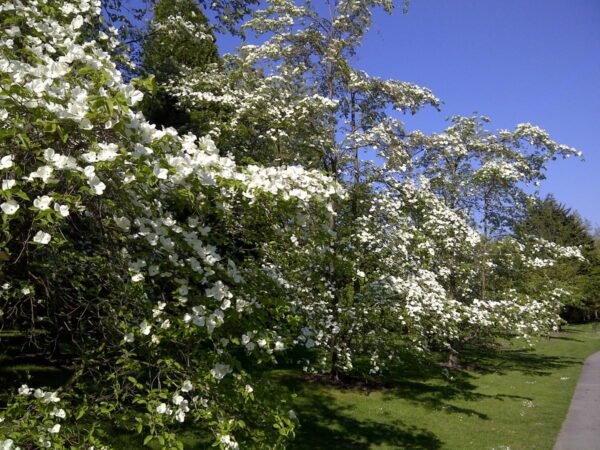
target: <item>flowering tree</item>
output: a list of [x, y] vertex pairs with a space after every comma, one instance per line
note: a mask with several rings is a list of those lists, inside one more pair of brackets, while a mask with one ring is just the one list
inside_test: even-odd
[[143, 96], [132, 84], [125, 84], [108, 52], [117, 44], [98, 30], [100, 4], [83, 0], [57, 3], [13, 1], [0, 6], [3, 24], [0, 66], [2, 138], [2, 297], [3, 325], [30, 334], [34, 347], [68, 357], [75, 373], [64, 388], [54, 393], [22, 385], [2, 417], [1, 435], [24, 448], [43, 446], [57, 448], [110, 445], [110, 430], [115, 426], [136, 431], [168, 448], [181, 447], [174, 430], [185, 420], [199, 424], [223, 448], [236, 448], [240, 441], [272, 446], [291, 433], [294, 420], [267, 382], [254, 384], [261, 365], [269, 362], [286, 346], [286, 321], [294, 319], [289, 305], [264, 262], [263, 253], [290, 234], [301, 235], [304, 228], [293, 219], [298, 214], [327, 217], [325, 205], [338, 189], [326, 176], [297, 167], [271, 168], [252, 166], [241, 168], [218, 152], [211, 139], [179, 134], [173, 129], [158, 130], [133, 109]]
[[[310, 279], [322, 280], [316, 302], [305, 308], [317, 328], [309, 332], [322, 337], [317, 340], [330, 354], [326, 365], [335, 375], [340, 367], [351, 368], [351, 341], [361, 333], [355, 327], [363, 327], [357, 319], [368, 307], [369, 301], [356, 301], [361, 297], [360, 268], [352, 263], [358, 256], [350, 245], [358, 225], [356, 221], [369, 202], [360, 202], [376, 180], [361, 156], [375, 146], [393, 146], [403, 133], [401, 123], [386, 113], [389, 106], [399, 111], [415, 111], [427, 104], [437, 105], [438, 101], [428, 90], [409, 83], [373, 78], [351, 67], [349, 60], [355, 53], [370, 25], [372, 9], [378, 7], [391, 11], [394, 3], [387, 1], [363, 2], [352, 1], [328, 2], [328, 14], [322, 14], [309, 3], [286, 1], [270, 1], [263, 10], [259, 10], [242, 26], [246, 32], [269, 36], [259, 45], [245, 45], [241, 47], [232, 70], [211, 85], [207, 93], [205, 73], [192, 74], [172, 84], [173, 90], [188, 109], [198, 108], [208, 101], [225, 103], [239, 114], [230, 122], [236, 125], [245, 123], [250, 114], [259, 138], [271, 141], [275, 150], [265, 154], [275, 154], [279, 161], [303, 161], [310, 166], [316, 163], [331, 177], [351, 187], [348, 199], [334, 203], [335, 216], [328, 225], [329, 245], [326, 250], [320, 248], [321, 266]], [[232, 90], [223, 80], [232, 78], [235, 84]], [[208, 80], [216, 79], [209, 73]]]
[[[256, 11], [242, 29], [265, 37], [257, 44], [243, 45], [226, 71], [193, 72], [172, 83], [172, 90], [190, 112], [211, 102], [234, 111], [234, 127], [251, 120], [258, 137], [275, 143], [264, 155], [277, 155], [278, 161], [298, 161], [313, 166], [315, 151], [321, 168], [348, 188], [348, 197], [333, 204], [335, 214], [328, 226], [329, 242], [325, 248], [317, 238], [314, 274], [299, 269], [298, 288], [309, 278], [313, 292], [300, 300], [308, 325], [298, 339], [326, 352], [315, 361], [317, 366], [334, 374], [353, 367], [353, 355], [374, 355], [391, 351], [383, 344], [405, 334], [420, 349], [437, 342], [452, 350], [471, 340], [528, 329], [526, 322], [536, 315], [522, 313], [531, 300], [533, 311], [540, 312], [535, 300], [506, 293], [501, 286], [490, 286], [490, 279], [496, 280], [488, 243], [508, 232], [529, 196], [525, 188], [543, 179], [546, 162], [559, 156], [570, 156], [577, 151], [552, 141], [545, 131], [525, 123], [511, 132], [502, 129], [496, 136], [482, 128], [487, 119], [453, 117], [453, 125], [443, 133], [427, 136], [419, 132], [406, 134], [402, 123], [393, 112], [415, 112], [425, 105], [439, 106], [431, 91], [412, 84], [373, 77], [352, 67], [351, 60], [371, 22], [372, 8], [380, 7], [390, 13], [393, 2], [330, 1], [327, 8], [314, 8], [310, 3], [277, 0]], [[552, 325], [556, 310], [553, 305], [539, 321]], [[256, 151], [234, 145], [241, 156]], [[385, 161], [379, 166], [368, 159], [376, 154]], [[228, 126], [217, 122], [215, 135]], [[403, 240], [394, 238], [398, 226]], [[370, 367], [379, 367], [375, 355]], [[316, 102], [308, 109], [307, 98]], [[538, 293], [541, 298], [547, 297], [547, 291]], [[381, 258], [386, 251], [393, 256]], [[481, 223], [482, 238], [477, 230]]]
[[[562, 257], [580, 257], [579, 253], [568, 248], [562, 253], [552, 246], [546, 249], [540, 240], [532, 246], [530, 237], [522, 235], [519, 243], [513, 238], [507, 239], [523, 214], [532, 197], [529, 190], [545, 178], [545, 171], [548, 161], [561, 157], [565, 158], [580, 154], [575, 149], [557, 143], [543, 130], [530, 124], [519, 124], [514, 131], [502, 130], [495, 134], [485, 130], [484, 125], [490, 120], [484, 117], [453, 117], [451, 126], [442, 133], [429, 136], [417, 131], [410, 134], [388, 158], [390, 168], [399, 167], [410, 178], [426, 177], [432, 189], [448, 208], [458, 213], [474, 227], [478, 227], [482, 235], [479, 244], [468, 252], [471, 270], [480, 279], [476, 284], [471, 283], [469, 292], [459, 294], [455, 287], [457, 280], [465, 279], [464, 273], [452, 273], [463, 266], [454, 254], [449, 258], [437, 259], [450, 270], [447, 287], [452, 297], [467, 305], [475, 305], [466, 322], [474, 326], [461, 326], [462, 336], [450, 345], [452, 355], [468, 341], [507, 332], [527, 335], [533, 328], [539, 331], [556, 325], [558, 303], [554, 283], [546, 283], [543, 288], [518, 300], [507, 278], [514, 280], [519, 279], [518, 272], [508, 268], [517, 263], [505, 253], [520, 254], [519, 258], [526, 260], [541, 252], [553, 255], [546, 263], [553, 266]], [[477, 320], [483, 314], [496, 316], [495, 320]], [[523, 312], [529, 305], [534, 309], [528, 313]], [[546, 304], [546, 308], [539, 309], [539, 302]], [[510, 311], [519, 311], [519, 315], [513, 315]], [[519, 294], [525, 294], [526, 290], [520, 289]], [[518, 330], [530, 330], [522, 333]]]
[[[327, 14], [305, 2], [270, 0], [242, 28], [263, 37], [258, 45], [243, 45], [238, 54], [213, 62], [211, 48], [206, 66], [168, 47], [210, 37], [206, 24], [183, 2], [159, 2], [145, 49], [147, 72], [160, 75], [159, 83], [200, 127], [185, 122], [178, 130], [150, 124], [139, 110], [147, 80], [125, 81], [116, 64], [117, 33], [105, 27], [98, 0], [11, 0], [0, 5], [0, 98], [1, 254], [0, 324], [29, 336], [29, 347], [70, 366], [73, 376], [58, 390], [24, 384], [17, 388], [0, 422], [3, 448], [110, 448], [113, 430], [136, 431], [145, 443], [156, 442], [164, 448], [182, 448], [177, 432], [188, 422], [217, 447], [280, 447], [293, 433], [296, 417], [266, 372], [292, 349], [301, 354], [301, 366], [335, 375], [357, 369], [376, 374], [401, 347], [420, 353], [433, 348], [456, 349], [460, 343], [510, 333], [527, 336], [555, 326], [558, 289], [530, 289], [518, 281], [515, 271], [552, 263], [560, 257], [579, 257], [578, 250], [523, 236], [501, 238], [513, 211], [526, 197], [522, 184], [541, 180], [547, 159], [575, 152], [550, 140], [546, 133], [527, 124], [495, 135], [484, 131], [476, 118], [459, 118], [441, 135], [406, 134], [398, 114], [440, 104], [429, 90], [409, 83], [376, 78], [353, 68], [350, 62], [371, 22], [372, 8], [392, 9], [393, 1], [330, 1]], [[244, 2], [213, 2], [212, 7], [245, 6]], [[179, 132], [190, 129], [206, 131], [206, 135]], [[385, 163], [368, 161], [376, 153]]]

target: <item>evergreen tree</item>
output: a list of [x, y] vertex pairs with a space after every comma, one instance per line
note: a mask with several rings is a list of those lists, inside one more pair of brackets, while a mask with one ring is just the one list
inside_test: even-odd
[[544, 269], [527, 275], [526, 279], [531, 283], [543, 283], [549, 278], [556, 280], [571, 294], [563, 310], [563, 317], [570, 321], [588, 320], [592, 317], [596, 317], [600, 304], [599, 292], [600, 282], [600, 261], [597, 250], [596, 243], [587, 223], [575, 212], [565, 205], [557, 201], [551, 194], [543, 200], [534, 201], [528, 209], [523, 220], [515, 226], [515, 231], [518, 236], [535, 236], [562, 246], [572, 246], [580, 248], [585, 260], [565, 260], [551, 268]]
[[141, 75], [146, 76], [153, 76], [156, 84], [155, 89], [143, 100], [142, 109], [149, 122], [166, 127], [171, 126], [182, 132], [193, 131], [202, 136], [206, 131], [202, 125], [207, 122], [205, 115], [196, 113], [195, 119], [184, 109], [178, 106], [175, 98], [165, 89], [180, 76], [182, 71], [187, 68], [203, 69], [210, 64], [219, 64], [219, 59], [215, 36], [205, 15], [195, 0], [159, 0], [154, 6], [152, 19], [142, 41], [141, 51]]

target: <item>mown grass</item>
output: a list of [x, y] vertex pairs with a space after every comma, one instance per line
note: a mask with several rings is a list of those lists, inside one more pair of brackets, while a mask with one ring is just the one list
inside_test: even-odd
[[[472, 349], [463, 355], [462, 363], [476, 369], [469, 371], [449, 370], [441, 366], [409, 360], [399, 364], [382, 384], [356, 383], [333, 385], [309, 379], [297, 373], [286, 371], [275, 372], [273, 376], [297, 395], [293, 405], [302, 424], [290, 448], [298, 450], [319, 449], [497, 449], [525, 450], [551, 449], [566, 413], [585, 358], [600, 349], [600, 334], [592, 333], [592, 325], [567, 326], [562, 333], [538, 341], [533, 348], [520, 341], [490, 349]], [[17, 375], [30, 374], [35, 378], [59, 382], [65, 375], [54, 368], [41, 368], [30, 363], [14, 364], [0, 356], [0, 386]], [[120, 436], [115, 443], [115, 448], [142, 449], [139, 436]], [[208, 448], [206, 440], [198, 440], [192, 431], [181, 433], [188, 449]]]
[[458, 450], [505, 449], [520, 450], [551, 449], [567, 412], [585, 358], [600, 349], [600, 334], [593, 333], [591, 325], [568, 326], [564, 332], [536, 342], [534, 349], [520, 342], [493, 350], [472, 351], [465, 355], [464, 364], [477, 367], [476, 371], [449, 371], [443, 367], [428, 365], [398, 367], [394, 376], [381, 388], [340, 388], [315, 384], [297, 383], [295, 388], [298, 393], [297, 408], [302, 425], [292, 449], [454, 449]]

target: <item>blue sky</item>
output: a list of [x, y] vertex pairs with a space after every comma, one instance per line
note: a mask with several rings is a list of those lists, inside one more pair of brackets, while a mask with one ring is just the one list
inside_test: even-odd
[[490, 116], [494, 128], [510, 128], [521, 122], [531, 122], [547, 130], [555, 140], [584, 151], [585, 162], [574, 159], [552, 163], [542, 193], [552, 193], [561, 201], [577, 210], [595, 225], [600, 225], [600, 0], [412, 0], [408, 14], [376, 15], [374, 25], [355, 63], [372, 74], [414, 82], [428, 87], [445, 102], [441, 112], [423, 111], [406, 123], [429, 132], [443, 130], [445, 116], [456, 114], [469, 115], [475, 112]]
[[[408, 129], [421, 129], [427, 132], [441, 131], [445, 126], [444, 118], [451, 115], [470, 115], [476, 112], [492, 118], [490, 129], [511, 128], [518, 123], [530, 122], [547, 130], [554, 139], [584, 152], [585, 162], [573, 159], [551, 163], [547, 181], [542, 185], [542, 194], [553, 193], [557, 199], [576, 210], [596, 226], [600, 226], [600, 86], [600, 0], [411, 0], [409, 11], [405, 16], [399, 7], [391, 17], [379, 11], [375, 14], [373, 26], [355, 60], [355, 65], [375, 76], [413, 82], [429, 88], [444, 101], [442, 111], [426, 110], [406, 119]], [[232, 51], [234, 43], [230, 38], [220, 38], [218, 43], [222, 51]]]

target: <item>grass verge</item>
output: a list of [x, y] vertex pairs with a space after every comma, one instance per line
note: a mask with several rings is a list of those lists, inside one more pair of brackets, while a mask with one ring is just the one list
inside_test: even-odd
[[362, 388], [342, 388], [313, 383], [288, 382], [298, 394], [296, 406], [302, 425], [292, 449], [454, 449], [459, 450], [504, 449], [518, 450], [551, 449], [567, 411], [586, 356], [600, 350], [600, 334], [592, 333], [592, 325], [567, 326], [564, 332], [536, 342], [532, 349], [521, 341], [493, 350], [473, 351], [465, 355], [465, 363], [482, 369], [469, 372], [453, 371], [430, 365], [400, 367], [385, 386], [376, 389]]

